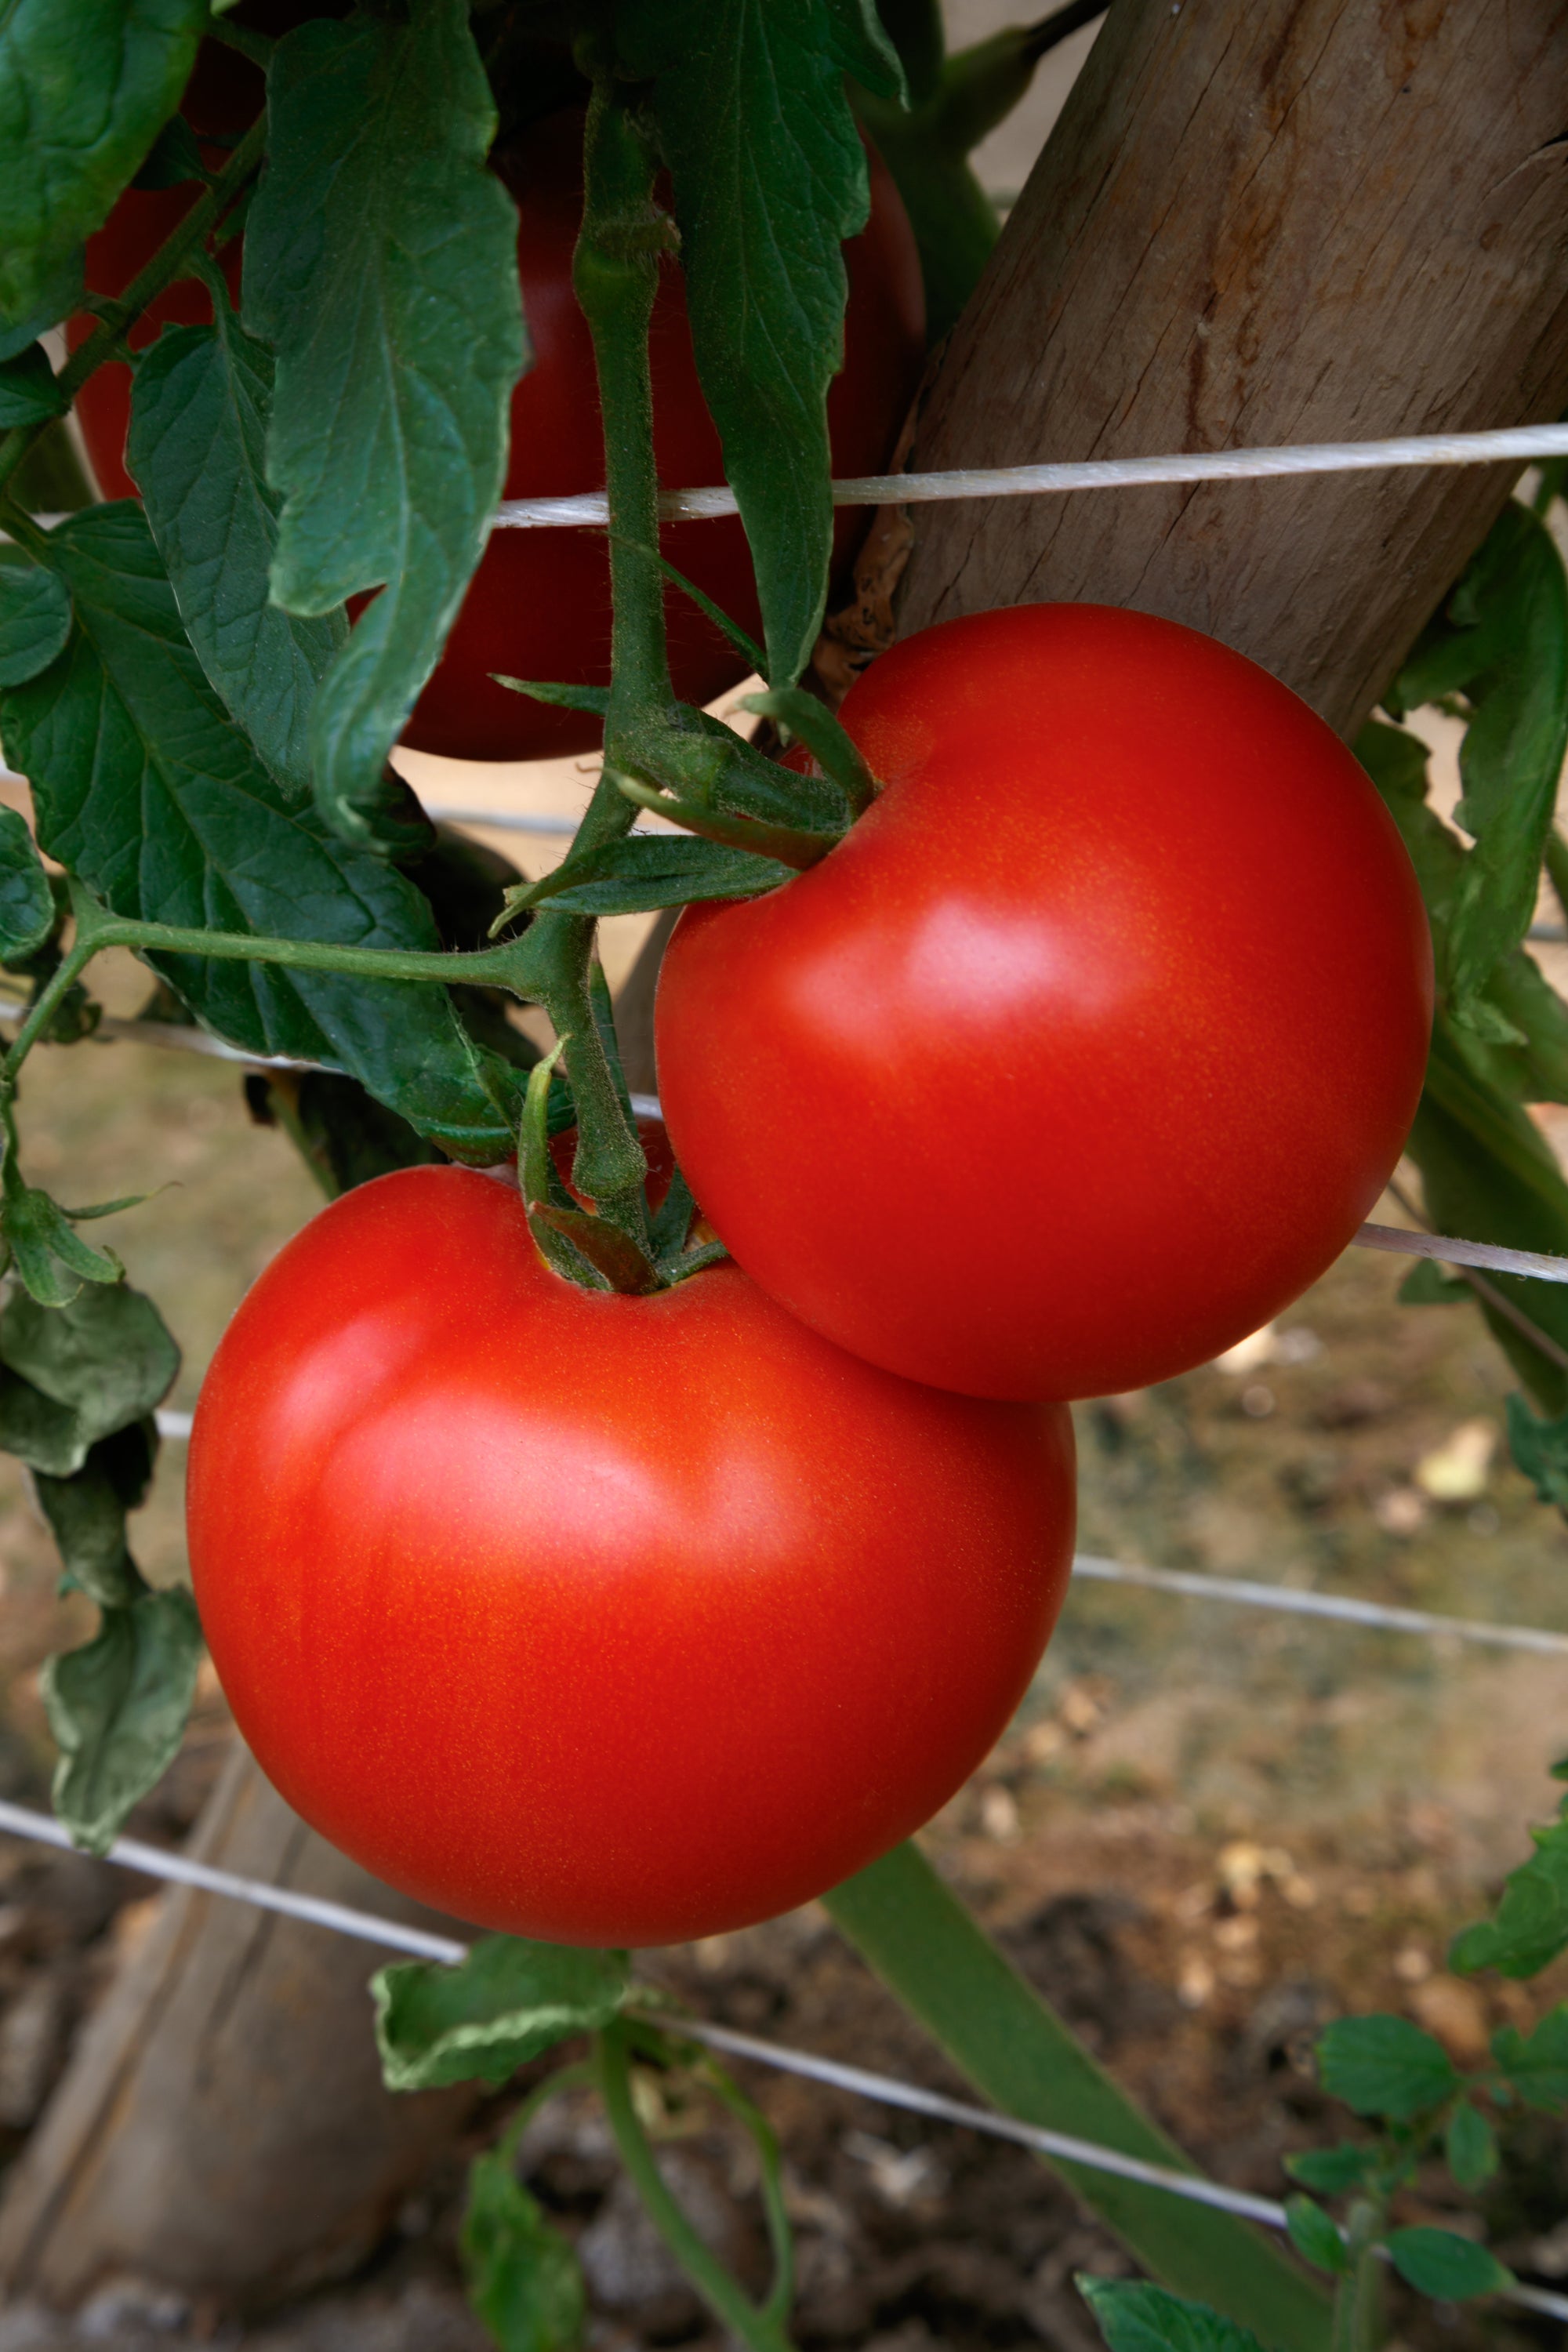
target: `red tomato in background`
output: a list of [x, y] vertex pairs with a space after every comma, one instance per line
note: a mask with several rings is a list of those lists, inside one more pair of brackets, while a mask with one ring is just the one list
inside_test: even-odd
[[[596, 745], [603, 730], [593, 717], [530, 701], [493, 683], [490, 673], [574, 684], [608, 685], [611, 611], [607, 549], [602, 530], [555, 529], [495, 531], [437, 667], [401, 740], [412, 749], [492, 761], [565, 753]], [[561, 496], [604, 487], [602, 425], [591, 337], [572, 289], [571, 263], [582, 210], [582, 115], [571, 109], [537, 125], [495, 165], [520, 207], [519, 266], [533, 362], [513, 393], [506, 498]], [[891, 456], [917, 384], [924, 352], [924, 303], [918, 249], [890, 173], [870, 155], [872, 208], [867, 229], [844, 247], [848, 280], [844, 365], [828, 392], [828, 421], [836, 475], [879, 472]], [[725, 479], [721, 446], [700, 391], [679, 269], [664, 266], [650, 332], [656, 453], [661, 482], [674, 488], [702, 488]], [[749, 551], [739, 518], [668, 524], [660, 534], [662, 553], [754, 637], [763, 628]], [[672, 587], [665, 597], [671, 670], [678, 698], [700, 706], [741, 679], [747, 666], [689, 598]], [[847, 563], [867, 527], [864, 510], [840, 509], [834, 530], [836, 562]]]
[[[496, 531], [402, 740], [412, 748], [458, 758], [497, 761], [569, 752], [595, 745], [603, 730], [594, 718], [534, 703], [493, 683], [491, 673], [596, 686], [609, 683], [610, 605], [607, 547], [601, 530]], [[513, 394], [505, 497], [565, 495], [604, 486], [602, 428], [591, 337], [572, 289], [571, 263], [582, 210], [582, 113], [571, 108], [537, 123], [495, 165], [520, 207], [519, 267], [533, 362]], [[845, 364], [829, 391], [828, 415], [836, 473], [876, 473], [890, 457], [917, 383], [925, 348], [923, 297], [918, 251], [891, 174], [871, 155], [872, 213], [866, 230], [844, 247], [849, 282]], [[659, 477], [672, 487], [704, 487], [725, 478], [720, 438], [700, 396], [679, 269], [664, 268], [649, 339]], [[748, 547], [738, 518], [668, 525], [660, 539], [665, 555], [755, 636], [762, 625]], [[200, 193], [184, 186], [169, 192], [128, 191], [88, 249], [88, 284], [102, 294], [119, 294]], [[690, 600], [672, 587], [666, 598], [672, 675], [679, 698], [703, 704], [740, 679], [746, 666]], [[112, 363], [86, 383], [77, 403], [88, 451], [105, 496], [136, 495], [123, 458], [130, 408], [130, 370]], [[201, 284], [182, 281], [160, 297], [131, 340], [141, 349], [163, 323], [199, 324], [212, 316]], [[841, 509], [835, 524], [836, 562], [847, 563], [867, 525], [864, 511]], [[239, 241], [226, 247], [225, 276], [238, 299]], [[246, 67], [255, 85], [248, 121], [260, 104], [260, 77]], [[89, 330], [80, 319], [68, 331], [73, 347]]]
[[285, 1246], [241, 1304], [206, 1376], [190, 1445], [187, 1518], [194, 1583], [211, 1654], [244, 1736], [279, 1791], [320, 1832], [389, 1883], [478, 1925], [569, 1943], [643, 1945], [700, 1937], [784, 1911], [858, 1869], [930, 1817], [983, 1758], [1022, 1697], [1055, 1620], [1068, 1572], [1074, 1520], [1072, 1425], [1061, 1408], [980, 1403], [898, 1380], [823, 1342], [726, 1265], [645, 1300], [581, 1291], [542, 1268], [514, 1187], [474, 1171], [442, 1166], [389, 1174], [342, 1196]]
[[1422, 1086], [1432, 1010], [1432, 952], [1419, 888], [1395, 828], [1366, 775], [1326, 724], [1276, 679], [1213, 639], [1163, 620], [1092, 605], [1031, 605], [961, 619], [910, 637], [879, 658], [846, 698], [840, 717], [886, 788], [840, 846], [801, 877], [754, 901], [689, 908], [664, 958], [655, 1015], [661, 1104], [676, 1153], [710, 1222], [752, 1279], [814, 1328], [875, 1363], [973, 1395], [1075, 1398], [1138, 1389], [1208, 1360], [1285, 1307], [1346, 1247], [1397, 1162]]

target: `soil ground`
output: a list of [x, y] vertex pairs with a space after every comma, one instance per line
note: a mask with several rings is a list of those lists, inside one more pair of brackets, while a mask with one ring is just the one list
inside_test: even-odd
[[[1526, 1824], [1553, 1810], [1547, 1767], [1568, 1744], [1568, 1662], [1352, 1630], [1102, 1585], [1078, 1585], [1018, 1725], [927, 1836], [941, 1866], [1127, 2086], [1218, 2178], [1279, 2196], [1281, 2154], [1341, 2133], [1311, 2075], [1310, 2038], [1334, 2014], [1390, 2007], [1429, 2025], [1461, 2059], [1481, 2055], [1489, 2030], [1568, 1994], [1563, 1964], [1528, 1990], [1449, 1976], [1445, 1947], [1527, 1850]], [[1500, 1432], [1509, 1372], [1471, 1308], [1400, 1307], [1401, 1261], [1354, 1250], [1239, 1361], [1079, 1412], [1084, 1550], [1342, 1591], [1476, 1618], [1568, 1628], [1568, 1532], [1508, 1463]], [[1017, 2150], [783, 2077], [747, 2074], [782, 2137], [802, 2255], [798, 2335], [810, 2347], [1089, 2347], [1094, 2339], [1070, 2283], [1075, 2269], [1115, 2270], [1120, 2253], [1043, 2168]], [[237, 1072], [190, 1054], [91, 1043], [35, 1057], [22, 1110], [32, 1170], [75, 1200], [167, 1188], [101, 1229], [165, 1310], [186, 1353], [174, 1403], [189, 1405], [216, 1336], [249, 1279], [319, 1198], [282, 1134], [249, 1125]], [[463, 2166], [453, 2158], [410, 2203], [371, 2272], [299, 2311], [241, 2323], [125, 2281], [68, 2324], [25, 2308], [0, 2312], [0, 2352], [151, 2345], [193, 2335], [286, 2352], [463, 2352], [485, 2340], [461, 2305], [455, 2256]], [[0, 1846], [0, 2149], [19, 2147], [149, 1888], [101, 1864]], [[931, 2084], [960, 2087], [815, 1909], [761, 1929], [650, 1959], [650, 1969], [714, 2018]], [[626, 2200], [595, 2116], [566, 2104], [533, 2127], [523, 2158], [537, 2195], [581, 2245], [604, 2352], [708, 2341], [701, 2314]], [[0, 1785], [37, 1800], [49, 1768], [36, 1671], [47, 1651], [89, 1630], [83, 1604], [54, 1597], [56, 1565], [16, 1465], [0, 1456]], [[1489, 2222], [1506, 2257], [1542, 2282], [1568, 2274], [1568, 2135], [1538, 2120], [1514, 2132]], [[744, 2265], [756, 2258], [745, 2156], [706, 2116], [672, 2105], [663, 2119], [674, 2177]], [[227, 1737], [221, 1700], [209, 1684], [181, 1763], [133, 1826], [172, 1840], [193, 1820]], [[133, 1540], [155, 1579], [180, 1575], [182, 1447], [169, 1444]], [[1409, 2347], [1547, 2342], [1549, 2326], [1424, 2309], [1399, 2314]], [[122, 965], [105, 985], [113, 1010], [132, 1010], [144, 980]], [[508, 2101], [481, 2116], [472, 2144], [494, 2135]]]

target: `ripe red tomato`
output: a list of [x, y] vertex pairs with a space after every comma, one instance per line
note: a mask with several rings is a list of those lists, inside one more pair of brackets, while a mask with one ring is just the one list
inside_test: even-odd
[[753, 1279], [815, 1328], [875, 1363], [975, 1395], [1074, 1398], [1141, 1388], [1210, 1359], [1289, 1304], [1346, 1247], [1398, 1160], [1422, 1085], [1432, 1007], [1431, 947], [1417, 884], [1393, 823], [1363, 770], [1322, 721], [1266, 672], [1212, 639], [1163, 620], [1092, 605], [1031, 605], [952, 621], [895, 646], [850, 690], [840, 715], [886, 790], [826, 861], [763, 898], [689, 908], [666, 953], [655, 1015], [661, 1103], [677, 1155], [710, 1222]]
[[210, 1651], [243, 1734], [279, 1790], [320, 1832], [390, 1883], [479, 1925], [570, 1943], [646, 1945], [713, 1933], [785, 1910], [853, 1873], [929, 1818], [985, 1754], [1022, 1696], [1054, 1622], [1068, 1575], [1074, 1519], [1071, 1422], [1062, 1409], [978, 1403], [895, 1379], [821, 1341], [726, 1265], [647, 1299], [582, 1292], [542, 1268], [514, 1188], [475, 1171], [439, 1166], [375, 1179], [327, 1207], [271, 1262], [240, 1307], [206, 1376], [190, 1446], [187, 1513], [193, 1577]]
[[[602, 530], [552, 529], [495, 531], [437, 667], [402, 738], [412, 749], [488, 761], [566, 753], [597, 744], [602, 729], [592, 717], [532, 702], [494, 684], [491, 674], [595, 686], [608, 685], [611, 612], [607, 550]], [[582, 115], [571, 109], [536, 125], [496, 166], [520, 207], [519, 267], [533, 362], [513, 393], [506, 498], [562, 496], [604, 486], [602, 425], [591, 337], [572, 289], [571, 263], [582, 210]], [[829, 390], [828, 417], [835, 473], [850, 476], [878, 472], [889, 459], [916, 386], [924, 353], [924, 305], [918, 249], [890, 173], [871, 154], [872, 212], [866, 230], [844, 247], [849, 283], [843, 367]], [[661, 482], [672, 488], [700, 488], [725, 479], [721, 443], [700, 391], [679, 270], [664, 267], [650, 333], [656, 454]], [[660, 535], [664, 555], [755, 637], [763, 628], [748, 546], [738, 518], [671, 524]], [[672, 586], [665, 595], [671, 670], [679, 698], [705, 704], [744, 676], [745, 665], [691, 601]], [[867, 526], [863, 510], [839, 509], [834, 545], [839, 566], [848, 562]]]

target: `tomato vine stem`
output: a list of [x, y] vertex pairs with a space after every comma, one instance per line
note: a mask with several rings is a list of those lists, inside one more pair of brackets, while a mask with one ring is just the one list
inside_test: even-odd
[[763, 2309], [752, 2304], [736, 2281], [708, 2248], [665, 2181], [633, 2101], [630, 2073], [631, 2036], [626, 2025], [617, 2022], [595, 2037], [593, 2066], [618, 2153], [649, 2214], [678, 2262], [720, 2320], [755, 2352], [790, 2352], [791, 2343], [773, 2297]]
[[[577, 58], [592, 81], [584, 143], [584, 210], [573, 268], [574, 287], [592, 335], [604, 424], [612, 593], [612, 677], [605, 735], [605, 765], [574, 841], [580, 851], [599, 847], [628, 831], [634, 813], [611, 779], [632, 740], [672, 709], [658, 547], [658, 518], [648, 345], [660, 251], [669, 247], [674, 231], [654, 203], [655, 157], [619, 91], [602, 45], [586, 38]], [[572, 1035], [567, 1065], [578, 1117], [574, 1184], [608, 1220], [647, 1247], [646, 1161], [593, 1020], [587, 988], [596, 925], [592, 918], [545, 908], [520, 944], [521, 991], [542, 1003], [560, 1036]]]

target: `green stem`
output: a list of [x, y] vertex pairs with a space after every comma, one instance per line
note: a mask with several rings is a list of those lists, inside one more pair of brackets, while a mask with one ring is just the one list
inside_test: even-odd
[[[658, 538], [658, 482], [653, 449], [648, 332], [667, 228], [653, 202], [655, 161], [618, 95], [613, 75], [588, 46], [580, 60], [593, 77], [584, 146], [584, 212], [573, 265], [574, 287], [593, 338], [604, 426], [613, 605], [611, 689], [605, 724], [605, 767], [575, 838], [574, 850], [586, 851], [623, 835], [632, 824], [632, 811], [608, 777], [628, 739], [668, 709], [673, 700], [667, 662], [662, 580], [655, 555]], [[529, 986], [560, 1034], [573, 1037], [567, 1063], [579, 1119], [573, 1181], [606, 1219], [646, 1245], [645, 1160], [591, 1015], [587, 989], [595, 926], [593, 919], [547, 908], [537, 916], [522, 945]]]
[[1351, 2267], [1342, 2277], [1335, 2299], [1331, 2352], [1374, 2352], [1382, 2339], [1382, 2272], [1377, 2249], [1383, 2236], [1385, 2216], [1380, 2205], [1362, 2198], [1352, 2208], [1345, 2237]]
[[595, 2086], [597, 2078], [591, 2060], [577, 2060], [556, 2069], [529, 2093], [510, 2120], [497, 2147], [497, 2154], [509, 2164], [514, 2164], [525, 2132], [538, 2112], [552, 2098], [572, 2088]]
[[[119, 298], [101, 313], [98, 329], [82, 342], [56, 380], [62, 393], [70, 400], [98, 366], [115, 356], [122, 338], [153, 298], [180, 274], [187, 254], [229, 207], [257, 169], [266, 147], [266, 118], [264, 113], [240, 141], [224, 169]], [[13, 428], [0, 442], [0, 485], [9, 479], [43, 428], [43, 424]]]
[[14, 1093], [16, 1077], [31, 1048], [48, 1025], [62, 1001], [98, 950], [98, 946], [80, 940], [64, 955], [45, 986], [39, 992], [0, 1065], [0, 1097], [7, 1106]]
[[756, 2352], [789, 2352], [790, 2342], [777, 2312], [754, 2306], [725, 2267], [710, 2252], [666, 2184], [635, 2107], [631, 2089], [628, 2039], [626, 2029], [616, 2024], [595, 2037], [594, 2061], [596, 2078], [619, 2155], [650, 2216], [679, 2263], [721, 2323]]

